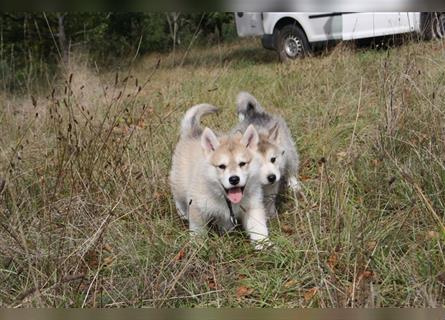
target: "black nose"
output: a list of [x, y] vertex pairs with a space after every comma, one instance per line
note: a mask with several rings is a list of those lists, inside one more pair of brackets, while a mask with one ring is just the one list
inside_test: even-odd
[[275, 174], [271, 174], [267, 176], [267, 178], [270, 183], [272, 183], [276, 181], [276, 176]]
[[238, 176], [232, 176], [228, 178], [230, 179], [229, 180], [230, 184], [235, 185], [237, 185], [239, 183], [240, 179]]

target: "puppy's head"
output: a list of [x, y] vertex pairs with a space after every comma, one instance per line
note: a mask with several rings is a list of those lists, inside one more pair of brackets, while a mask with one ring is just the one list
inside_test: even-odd
[[251, 125], [246, 130], [244, 134], [238, 133], [227, 137], [217, 138], [213, 132], [208, 128], [205, 129], [201, 137], [201, 145], [209, 163], [211, 164], [214, 175], [224, 189], [226, 198], [235, 204], [241, 202], [243, 196], [243, 192], [250, 175], [254, 173], [257, 169], [255, 164], [254, 157], [258, 147], [259, 136], [255, 128]]
[[281, 178], [281, 173], [283, 172], [285, 163], [284, 158], [284, 149], [280, 148], [279, 133], [278, 127], [278, 123], [269, 130], [268, 134], [261, 134], [260, 137], [258, 146], [257, 153], [260, 159], [260, 180], [262, 185], [271, 185], [278, 182]]

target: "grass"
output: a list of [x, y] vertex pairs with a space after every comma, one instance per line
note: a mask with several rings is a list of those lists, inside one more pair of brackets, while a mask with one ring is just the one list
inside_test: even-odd
[[[445, 50], [442, 42], [409, 42], [397, 47], [381, 50], [367, 48], [356, 50], [347, 45], [339, 45], [328, 53], [287, 65], [279, 64], [274, 53], [261, 49], [257, 42], [241, 41], [236, 43], [171, 55], [152, 55], [140, 58], [131, 65], [115, 72], [97, 70], [84, 56], [60, 68], [60, 73], [47, 89], [21, 96], [1, 92], [0, 125], [0, 189], [0, 284], [0, 306], [109, 307], [139, 306], [158, 307], [431, 307], [444, 305], [444, 257], [445, 107]], [[175, 211], [168, 183], [171, 154], [178, 137], [178, 124], [185, 110], [196, 103], [209, 102], [222, 108], [220, 115], [204, 119], [205, 124], [225, 132], [236, 123], [234, 100], [240, 90], [250, 91], [269, 110], [285, 116], [301, 155], [300, 175], [307, 201], [298, 201], [287, 194], [278, 218], [269, 222], [275, 250], [255, 252], [243, 234], [219, 236], [212, 233], [203, 241], [193, 241]]]

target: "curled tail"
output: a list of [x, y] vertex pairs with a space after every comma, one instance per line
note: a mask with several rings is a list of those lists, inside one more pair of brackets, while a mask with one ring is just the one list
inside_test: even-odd
[[218, 108], [212, 105], [203, 103], [205, 104], [199, 104], [192, 107], [187, 111], [181, 123], [181, 136], [186, 137], [186, 136], [191, 137], [195, 137], [199, 136], [202, 132], [202, 128], [200, 126], [200, 118], [204, 115], [217, 112]]
[[256, 98], [247, 92], [242, 91], [238, 94], [236, 102], [238, 115], [240, 120], [241, 121], [245, 119], [246, 118], [250, 118], [255, 114], [259, 114], [264, 113], [264, 110], [256, 99]]

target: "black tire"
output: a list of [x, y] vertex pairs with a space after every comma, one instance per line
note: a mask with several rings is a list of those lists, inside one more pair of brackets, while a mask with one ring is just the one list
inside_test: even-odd
[[422, 28], [421, 32], [423, 39], [427, 40], [438, 39], [445, 39], [445, 13], [441, 12], [433, 12], [431, 13], [423, 13], [422, 15], [421, 24]]
[[301, 28], [294, 24], [288, 24], [283, 27], [277, 31], [276, 40], [276, 48], [278, 52], [280, 60], [283, 62], [286, 62], [305, 57], [311, 53], [311, 48], [304, 32]]
[[433, 13], [432, 24], [432, 29], [433, 39], [444, 39], [445, 37], [445, 13], [439, 12], [435, 13]]

